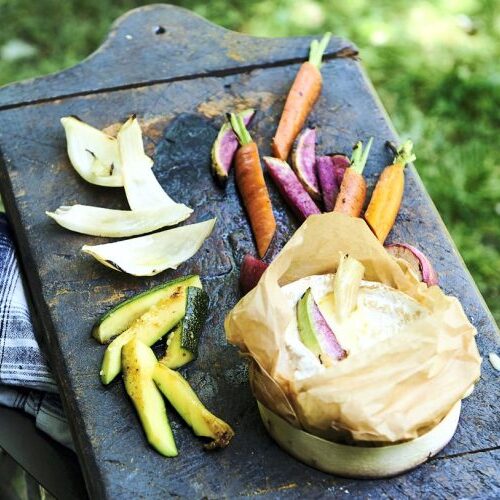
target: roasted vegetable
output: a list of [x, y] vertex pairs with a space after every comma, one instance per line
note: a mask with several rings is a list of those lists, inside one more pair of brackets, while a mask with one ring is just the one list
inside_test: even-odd
[[92, 246], [83, 245], [82, 251], [92, 256], [104, 265], [112, 269], [138, 276], [150, 276], [155, 275], [169, 268], [175, 269], [195, 254], [203, 244], [205, 240], [212, 233], [216, 218], [195, 224], [187, 225], [144, 236], [124, 240], [116, 242]]
[[331, 156], [321, 156], [316, 158], [316, 169], [321, 191], [324, 211], [329, 212], [333, 211], [334, 205], [338, 194], [339, 188], [336, 181], [334, 170], [333, 160]]
[[262, 275], [269, 265], [261, 260], [256, 258], [251, 255], [246, 254], [243, 259], [240, 271], [240, 288], [242, 293], [245, 294], [247, 293], [256, 286]]
[[295, 147], [292, 156], [292, 164], [297, 175], [300, 181], [310, 196], [316, 200], [320, 200], [320, 194], [318, 181], [316, 173], [316, 156], [315, 152], [316, 140], [316, 131], [312, 128], [307, 128], [297, 138]]
[[161, 363], [170, 368], [175, 369], [184, 365], [197, 358], [198, 354], [198, 346], [200, 338], [208, 313], [208, 295], [202, 289], [194, 287], [187, 287], [186, 311], [184, 317], [169, 336], [167, 342], [167, 346], [165, 356], [159, 360]]
[[[212, 171], [215, 178], [220, 186], [225, 187], [230, 169], [238, 146], [238, 140], [229, 122], [225, 122], [222, 126], [213, 145], [211, 153], [212, 161]], [[238, 113], [246, 126], [250, 123], [255, 113], [254, 109], [248, 109]]]
[[155, 367], [153, 374], [153, 379], [170, 403], [185, 421], [193, 430], [196, 435], [209, 438], [213, 441], [205, 445], [205, 449], [209, 449], [222, 448], [227, 446], [235, 433], [229, 425], [208, 411], [201, 402], [192, 389], [187, 381], [178, 373], [159, 363]]
[[163, 189], [157, 180], [154, 174], [148, 166], [151, 161], [149, 157], [145, 154], [140, 126], [135, 115], [132, 115], [122, 126], [117, 136], [126, 196], [131, 210], [137, 210], [156, 209], [163, 207], [171, 206], [176, 204]]
[[438, 285], [438, 276], [431, 263], [427, 257], [418, 249], [408, 244], [397, 243], [395, 244], [388, 245], [384, 248], [393, 256], [405, 260], [409, 265], [409, 266], [419, 279], [424, 282], [429, 286]]
[[134, 321], [145, 313], [153, 306], [161, 300], [171, 295], [175, 288], [181, 286], [186, 288], [191, 287], [203, 288], [198, 275], [189, 275], [164, 283], [132, 297], [113, 308], [100, 318], [93, 330], [92, 335], [97, 341], [103, 344], [108, 342], [114, 337], [128, 329]]
[[273, 180], [278, 188], [281, 194], [287, 203], [301, 221], [305, 220], [309, 215], [322, 213], [307, 192], [289, 165], [285, 161], [270, 157], [264, 157], [263, 159]]
[[304, 126], [305, 122], [318, 98], [321, 92], [322, 84], [322, 79], [320, 71], [321, 63], [322, 58], [330, 39], [331, 34], [327, 32], [319, 43], [316, 39], [311, 43], [309, 60], [301, 65], [287, 97], [282, 115], [274, 138], [272, 144], [273, 156], [286, 161], [296, 137]]
[[334, 207], [334, 211], [343, 213], [355, 217], [359, 217], [363, 207], [366, 195], [366, 182], [362, 174], [373, 140], [371, 137], [365, 149], [364, 150], [361, 141], [357, 143], [354, 148], [351, 160], [351, 166], [345, 171], [339, 193]]
[[346, 255], [342, 255], [334, 279], [334, 289], [335, 313], [339, 321], [346, 319], [356, 308], [359, 289], [364, 275], [365, 268], [360, 262], [352, 257]]
[[190, 216], [193, 210], [182, 204], [174, 204], [169, 206], [146, 210], [117, 210], [83, 205], [61, 206], [54, 212], [45, 213], [64, 228], [83, 234], [105, 237], [128, 237], [148, 233], [166, 226], [176, 225]]
[[[72, 165], [82, 178], [93, 184], [109, 187], [119, 187], [123, 186], [122, 172], [117, 140], [101, 131], [85, 123], [73, 115], [61, 118], [61, 123], [65, 130], [68, 156]], [[151, 168], [152, 160], [147, 167]]]
[[316, 170], [322, 195], [324, 211], [329, 212], [333, 211], [344, 175], [346, 168], [350, 165], [350, 161], [346, 156], [337, 154], [332, 156], [322, 156], [316, 158]]
[[108, 346], [105, 352], [100, 373], [102, 384], [108, 384], [121, 372], [121, 350], [125, 344], [135, 337], [146, 345], [150, 346], [160, 339], [174, 327], [184, 316], [186, 311], [187, 295], [187, 287], [180, 284], [174, 287], [169, 295], [159, 301], [133, 322], [130, 327], [113, 340]]
[[241, 117], [231, 113], [231, 124], [241, 146], [236, 152], [235, 167], [235, 179], [250, 221], [260, 258], [264, 256], [275, 234], [276, 224], [269, 195], [260, 163], [258, 148], [248, 132]]
[[315, 301], [310, 287], [302, 296], [297, 305], [297, 321], [299, 334], [304, 345], [316, 355], [320, 357], [320, 361], [326, 361], [322, 357], [327, 356], [333, 360], [340, 360], [346, 357], [346, 352], [340, 345], [334, 333], [329, 326]]
[[134, 337], [123, 346], [122, 353], [122, 359], [125, 388], [136, 409], [147, 439], [151, 446], [164, 456], [173, 457], [178, 454], [173, 435], [170, 427], [164, 402], [161, 394], [153, 380], [153, 373], [157, 364], [155, 356], [151, 349]]
[[335, 154], [331, 156], [333, 161], [335, 177], [337, 184], [340, 189], [346, 169], [350, 166], [351, 163], [349, 158], [347, 156], [340, 154]]
[[371, 199], [364, 216], [367, 223], [381, 243], [384, 242], [393, 226], [402, 201], [404, 189], [404, 169], [406, 164], [417, 159], [412, 152], [412, 141], [406, 141], [397, 152], [392, 165], [386, 167], [381, 174], [373, 192]]

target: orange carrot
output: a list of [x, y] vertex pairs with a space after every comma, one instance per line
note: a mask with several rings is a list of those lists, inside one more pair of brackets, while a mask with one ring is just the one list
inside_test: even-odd
[[349, 168], [348, 168], [345, 173], [338, 197], [337, 198], [334, 211], [343, 213], [358, 218], [362, 210], [366, 195], [366, 183], [362, 175]]
[[387, 166], [383, 171], [375, 187], [369, 204], [364, 216], [366, 221], [378, 239], [383, 243], [393, 226], [401, 204], [404, 190], [404, 169], [406, 164], [415, 160], [415, 156], [412, 152], [412, 141], [407, 141], [403, 145], [397, 152], [392, 165]]
[[363, 207], [366, 195], [366, 182], [362, 174], [372, 144], [373, 138], [370, 139], [364, 151], [361, 141], [357, 143], [354, 148], [351, 160], [351, 165], [346, 169], [335, 204], [334, 211], [343, 213], [355, 217], [359, 217]]
[[260, 162], [258, 149], [256, 143], [252, 139], [245, 126], [241, 116], [231, 113], [231, 124], [241, 146], [236, 152], [235, 161], [235, 179], [250, 221], [260, 258], [264, 256], [273, 238], [276, 228], [276, 224], [271, 203]]
[[273, 155], [278, 158], [286, 161], [295, 139], [303, 127], [305, 122], [318, 98], [321, 92], [322, 86], [322, 77], [320, 71], [322, 57], [331, 37], [331, 33], [326, 33], [319, 43], [316, 39], [311, 43], [309, 60], [301, 65], [287, 97], [282, 115], [274, 138], [272, 144]]

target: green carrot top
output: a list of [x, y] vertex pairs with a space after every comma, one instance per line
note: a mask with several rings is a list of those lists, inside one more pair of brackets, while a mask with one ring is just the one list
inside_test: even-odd
[[407, 140], [396, 152], [396, 156], [394, 158], [393, 164], [400, 164], [404, 167], [406, 164], [416, 160], [416, 157], [412, 150], [413, 144], [411, 140]]
[[236, 135], [241, 146], [248, 144], [253, 142], [253, 141], [246, 127], [242, 117], [240, 114], [231, 113], [229, 116], [230, 123], [233, 130]]
[[351, 164], [350, 168], [361, 175], [365, 166], [371, 146], [372, 146], [373, 138], [372, 136], [364, 149], [362, 142], [358, 141], [354, 147], [353, 152], [351, 158]]
[[323, 55], [327, 47], [331, 37], [331, 33], [327, 31], [320, 42], [316, 39], [311, 42], [310, 49], [309, 58], [309, 62], [318, 68], [318, 71], [321, 67]]

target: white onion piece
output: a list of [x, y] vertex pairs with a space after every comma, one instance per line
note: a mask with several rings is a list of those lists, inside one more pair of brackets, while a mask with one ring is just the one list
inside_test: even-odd
[[148, 167], [148, 163], [150, 159], [144, 152], [141, 129], [135, 116], [131, 116], [121, 128], [117, 136], [122, 168], [125, 190], [128, 202], [132, 210], [142, 210], [150, 208], [156, 208], [160, 206], [166, 206], [175, 204], [158, 182], [154, 174]]
[[[71, 163], [80, 176], [90, 183], [102, 186], [113, 187], [123, 187], [122, 171], [118, 143], [116, 139], [72, 116], [60, 118], [65, 131], [67, 144], [67, 152]], [[149, 159], [143, 163], [150, 169], [153, 162]]]
[[45, 212], [48, 216], [52, 218], [61, 226], [72, 231], [93, 236], [110, 237], [127, 237], [139, 235], [154, 231], [163, 227], [175, 225], [189, 217], [193, 210], [182, 204], [175, 204], [170, 206], [153, 209], [133, 211], [127, 210], [117, 210], [83, 205], [61, 206], [54, 212]]
[[182, 263], [194, 255], [212, 231], [216, 221], [216, 218], [199, 223], [180, 227], [148, 235], [112, 243], [93, 246], [83, 246], [82, 251], [91, 255], [104, 265], [113, 269], [138, 276], [148, 276], [155, 275], [168, 268], [176, 269]]

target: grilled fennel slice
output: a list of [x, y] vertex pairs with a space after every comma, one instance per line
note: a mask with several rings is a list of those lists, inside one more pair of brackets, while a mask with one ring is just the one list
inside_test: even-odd
[[175, 269], [182, 263], [194, 255], [199, 249], [212, 231], [216, 221], [215, 218], [200, 223], [182, 226], [148, 235], [100, 245], [91, 246], [83, 245], [82, 251], [91, 255], [104, 265], [118, 271], [125, 272], [137, 276], [150, 276], [155, 275], [169, 268]]
[[[123, 187], [122, 169], [117, 139], [82, 121], [74, 116], [67, 116], [60, 119], [65, 130], [68, 156], [72, 165], [82, 178], [93, 184], [109, 187]], [[149, 158], [143, 162], [145, 167], [149, 170], [153, 163]]]
[[150, 208], [156, 208], [174, 205], [175, 203], [164, 190], [149, 167], [150, 158], [145, 154], [143, 145], [142, 134], [137, 118], [133, 114], [122, 126], [117, 136], [120, 158], [125, 190], [128, 203], [132, 210], [142, 210]]
[[173, 226], [186, 219], [191, 215], [192, 209], [182, 204], [174, 204], [170, 206], [144, 210], [117, 210], [78, 204], [71, 206], [61, 206], [54, 212], [45, 213], [63, 227], [72, 231], [88, 235], [114, 238], [135, 236], [152, 232], [167, 226]]

